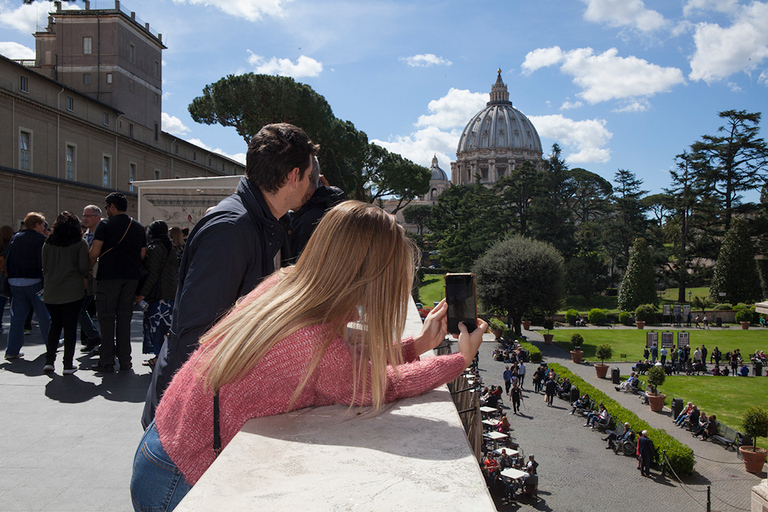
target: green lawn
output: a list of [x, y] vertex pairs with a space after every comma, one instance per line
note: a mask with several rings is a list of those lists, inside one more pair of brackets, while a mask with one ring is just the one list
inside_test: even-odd
[[[743, 414], [750, 405], [766, 406], [765, 399], [768, 393], [768, 377], [725, 377], [672, 375], [666, 378], [664, 384], [659, 387], [660, 391], [667, 395], [666, 405], [670, 406], [673, 398], [683, 398], [683, 404], [691, 401], [709, 416], [715, 414], [718, 420], [738, 431], [742, 431], [741, 422]], [[758, 446], [768, 449], [768, 440], [761, 437], [758, 441]]]
[[[581, 296], [566, 296], [562, 309], [558, 313], [563, 314], [570, 309], [575, 309], [581, 314], [586, 314], [593, 308], [600, 308], [605, 310], [611, 314], [618, 314], [618, 296], [598, 296], [591, 299], [588, 305]], [[677, 303], [678, 293], [678, 288], [670, 288], [661, 292], [660, 299], [660, 305]], [[709, 297], [709, 287], [696, 287], [687, 289], [686, 294], [686, 300], [688, 295], [687, 291], [692, 291], [691, 297]]]
[[[566, 342], [564, 346], [570, 349], [570, 338], [573, 333], [580, 333], [584, 339], [584, 343], [581, 348], [584, 352], [584, 358], [594, 361], [594, 356], [597, 346], [606, 343], [611, 344], [613, 351], [613, 360], [621, 361], [620, 354], [627, 354], [626, 361], [636, 361], [642, 358], [646, 337], [646, 333], [653, 330], [660, 333], [665, 329], [613, 329], [609, 328], [593, 329], [558, 329], [552, 331], [555, 335], [554, 340], [559, 343]], [[734, 328], [723, 330], [705, 330], [696, 328], [688, 330], [690, 337], [690, 343], [693, 349], [703, 343], [711, 354], [712, 349], [717, 346], [723, 354], [738, 348], [744, 357], [754, 353], [755, 349], [764, 350], [768, 347], [768, 329], [760, 328], [745, 330]], [[675, 334], [675, 343], [677, 338]]]
[[444, 296], [445, 292], [444, 275], [428, 274], [424, 278], [419, 291], [421, 300], [424, 306], [429, 308], [433, 307], [433, 301], [440, 301]]

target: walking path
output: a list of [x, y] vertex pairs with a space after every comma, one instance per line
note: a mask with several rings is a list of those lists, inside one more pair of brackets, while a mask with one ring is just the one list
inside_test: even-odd
[[[693, 474], [679, 483], [672, 474], [663, 478], [656, 470], [652, 479], [641, 478], [634, 458], [613, 455], [601, 439], [604, 435], [583, 427], [583, 417], [569, 415], [571, 408], [566, 401], [556, 399], [553, 407], [546, 407], [543, 394], [532, 393], [530, 379], [536, 365], [528, 363], [522, 415], [513, 415], [510, 408], [508, 416], [514, 428], [514, 437], [527, 454], [534, 453], [539, 464], [540, 500], [535, 508], [539, 510], [568, 511], [597, 510], [614, 511], [636, 508], [652, 510], [706, 511], [707, 485], [711, 486], [712, 511], [751, 511], [751, 488], [766, 477], [766, 473], [754, 475], [745, 471], [737, 453], [715, 443], [702, 441], [674, 425], [668, 408], [662, 413], [654, 413], [635, 395], [616, 391], [610, 379], [597, 379], [592, 364], [573, 364], [568, 352], [556, 345], [545, 345], [538, 331], [524, 331], [529, 340], [541, 350], [545, 362], [561, 364], [641, 418], [653, 427], [663, 429], [694, 450], [696, 461]], [[481, 348], [480, 367], [485, 385], [503, 385], [502, 373], [506, 364], [492, 360], [491, 354], [497, 346], [492, 335], [487, 335]], [[498, 510], [532, 510], [533, 505], [501, 505]], [[633, 363], [618, 363], [622, 374], [628, 374]]]

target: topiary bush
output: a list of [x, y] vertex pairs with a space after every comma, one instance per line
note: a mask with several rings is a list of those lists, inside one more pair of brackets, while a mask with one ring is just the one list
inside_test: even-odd
[[658, 392], [657, 388], [664, 383], [666, 376], [663, 366], [653, 366], [648, 370], [647, 374], [648, 378], [647, 379], [648, 383], [656, 393]]
[[543, 328], [549, 332], [550, 330], [554, 329], [554, 321], [551, 319], [545, 319], [542, 323]]
[[624, 311], [622, 311], [618, 316], [618, 322], [626, 326], [630, 326], [633, 322], [633, 318], [631, 313]]
[[757, 439], [759, 437], [768, 437], [768, 412], [757, 406], [750, 406], [745, 413], [742, 420], [742, 427], [745, 435], [752, 439], [753, 444], [753, 448], [756, 447]]
[[754, 323], [754, 310], [750, 308], [743, 308], [736, 313], [735, 318], [735, 322], [749, 322]]
[[695, 463], [693, 450], [668, 434], [665, 430], [652, 428], [648, 423], [642, 420], [634, 413], [624, 408], [615, 401], [583, 380], [561, 365], [549, 362], [548, 366], [554, 370], [561, 377], [568, 377], [573, 386], [578, 388], [580, 394], [588, 393], [593, 400], [603, 403], [615, 420], [617, 425], [628, 421], [633, 431], [638, 433], [646, 429], [656, 448], [657, 460], [661, 465], [665, 462], [661, 458], [665, 452], [668, 465], [679, 476], [686, 476], [692, 473]]
[[612, 358], [612, 346], [608, 342], [597, 347], [596, 352], [596, 357], [601, 360], [601, 364], [604, 364], [604, 360]]
[[635, 317], [636, 321], [644, 321], [648, 323], [655, 323], [658, 309], [655, 305], [651, 304], [642, 304], [635, 309]]
[[578, 350], [584, 342], [582, 335], [578, 333], [574, 333], [571, 337], [570, 342], [572, 346], [572, 350]]
[[607, 313], [602, 309], [598, 308], [594, 308], [589, 312], [588, 316], [588, 320], [590, 324], [597, 325], [601, 325], [605, 324], [607, 317]]
[[542, 360], [542, 356], [541, 352], [537, 347], [530, 343], [526, 342], [520, 342], [521, 347], [528, 351], [529, 357], [529, 361], [533, 363], [540, 363]]
[[577, 318], [580, 316], [577, 310], [573, 309], [568, 309], [570, 310], [567, 310], [564, 316], [565, 321], [570, 325], [574, 325]]
[[505, 330], [506, 326], [502, 321], [497, 318], [493, 317], [492, 317], [489, 322], [491, 330], [492, 331], [498, 330], [503, 332]]

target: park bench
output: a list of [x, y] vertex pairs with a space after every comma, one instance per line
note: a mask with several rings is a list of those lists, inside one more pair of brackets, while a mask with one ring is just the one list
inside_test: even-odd
[[607, 428], [608, 429], [611, 424], [612, 420], [612, 417], [610, 412], [604, 420], [598, 419], [595, 423], [595, 427], [598, 431], [605, 432]]
[[632, 371], [633, 371], [639, 374], [645, 374], [649, 368], [651, 366], [650, 365], [643, 363], [637, 363], [636, 365], [632, 367]]
[[713, 441], [724, 445], [726, 449], [731, 448], [736, 449], [739, 443], [740, 434], [732, 428], [723, 424], [718, 422], [718, 429], [717, 434], [710, 436]]

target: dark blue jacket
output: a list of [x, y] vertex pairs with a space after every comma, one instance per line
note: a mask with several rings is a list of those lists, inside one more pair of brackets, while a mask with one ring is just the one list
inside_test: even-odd
[[291, 219], [290, 241], [291, 251], [292, 255], [297, 258], [303, 250], [317, 225], [327, 211], [337, 204], [345, 200], [346, 196], [342, 190], [336, 187], [326, 186], [319, 186], [310, 199], [298, 210], [292, 214]]
[[24, 229], [12, 237], [7, 254], [7, 274], [9, 278], [34, 278], [43, 279], [42, 262], [42, 248], [46, 238], [44, 235], [32, 229]]
[[142, 420], [144, 427], [148, 426], [154, 416], [154, 410], [173, 376], [197, 347], [199, 338], [232, 307], [239, 297], [246, 295], [275, 270], [274, 258], [282, 249], [281, 260], [289, 257], [286, 233], [278, 220], [272, 214], [260, 190], [243, 177], [238, 185], [237, 192], [223, 200], [195, 225], [188, 238], [181, 261], [170, 336], [164, 345], [155, 366]]

